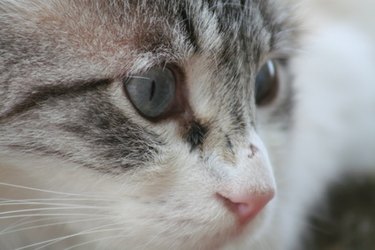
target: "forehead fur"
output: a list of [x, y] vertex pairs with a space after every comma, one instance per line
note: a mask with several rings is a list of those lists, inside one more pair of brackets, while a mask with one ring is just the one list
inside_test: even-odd
[[[285, 9], [281, 10], [273, 0], [233, 1], [164, 1], [160, 0], [124, 1], [115, 0], [107, 1], [82, 0], [78, 1], [45, 0], [17, 1], [4, 0], [0, 2], [0, 52], [2, 56], [0, 60], [0, 74], [2, 99], [11, 102], [8, 94], [29, 92], [31, 87], [43, 84], [52, 84], [96, 78], [111, 78], [144, 70], [156, 64], [171, 62], [183, 62], [197, 52], [213, 57], [220, 64], [232, 64], [231, 71], [238, 72], [243, 63], [248, 70], [250, 65], [254, 69], [269, 53], [280, 53], [289, 48], [295, 31], [292, 23], [285, 15]], [[28, 83], [22, 90], [18, 89], [16, 80], [27, 74]], [[8, 85], [6, 92], [3, 85]]]
[[272, 0], [234, 1], [163, 1], [159, 0], [127, 1], [112, 0], [108, 1], [69, 1], [53, 0], [13, 1], [5, 0], [0, 3], [1, 24], [5, 25], [3, 31], [13, 28], [11, 33], [22, 33], [26, 37], [35, 38], [39, 36], [54, 40], [60, 39], [61, 43], [69, 41], [69, 45], [77, 49], [85, 48], [87, 56], [93, 56], [99, 52], [103, 51], [115, 53], [120, 49], [126, 47], [131, 51], [160, 53], [167, 52], [176, 38], [176, 33], [181, 31], [189, 39], [190, 45], [198, 45], [205, 49], [212, 49], [221, 42], [214, 40], [218, 35], [227, 42], [234, 44], [240, 40], [244, 41], [250, 49], [248, 53], [266, 53], [272, 50], [280, 49], [280, 43], [286, 37], [290, 42], [291, 34], [283, 34], [290, 31], [290, 17], [286, 18], [284, 9], [280, 9]]
[[[141, 73], [154, 65], [176, 64], [189, 73], [185, 74], [188, 83], [195, 85], [190, 88], [190, 104], [194, 105], [194, 119], [204, 126], [191, 127], [192, 134], [203, 131], [207, 132], [205, 143], [207, 148], [222, 147], [236, 147], [231, 142], [244, 140], [245, 130], [252, 126], [254, 116], [252, 82], [259, 66], [273, 53], [284, 53], [286, 41], [290, 42], [294, 35], [292, 23], [273, 0], [233, 1], [171, 1], [151, 0], [135, 1], [43, 0], [17, 1], [5, 0], [0, 2], [0, 100], [0, 122], [6, 124], [8, 118], [16, 117], [19, 127], [23, 129], [24, 137], [17, 136], [18, 142], [9, 137], [13, 148], [41, 151], [52, 147], [56, 151], [45, 150], [46, 154], [53, 154], [87, 165], [125, 166], [139, 165], [147, 159], [168, 141], [166, 127], [158, 130], [138, 118], [129, 106], [119, 107], [113, 99], [113, 92], [106, 88], [111, 83], [120, 83], [127, 76]], [[60, 147], [70, 136], [83, 141], [75, 149], [71, 147]], [[3, 135], [15, 133], [15, 121], [2, 130]], [[196, 136], [187, 136], [189, 141], [196, 141]], [[141, 150], [135, 152], [134, 147]]]

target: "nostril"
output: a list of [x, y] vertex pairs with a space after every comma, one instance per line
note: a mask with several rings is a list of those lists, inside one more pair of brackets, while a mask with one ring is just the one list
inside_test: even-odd
[[246, 224], [255, 218], [262, 210], [267, 204], [274, 196], [274, 192], [269, 192], [264, 194], [251, 194], [243, 196], [233, 197], [228, 197], [218, 194], [219, 198], [223, 201], [225, 206], [236, 216], [240, 224]]

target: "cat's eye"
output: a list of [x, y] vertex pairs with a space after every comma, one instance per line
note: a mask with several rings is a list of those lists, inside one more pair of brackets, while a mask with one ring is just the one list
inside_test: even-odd
[[276, 98], [278, 90], [279, 81], [277, 65], [277, 62], [273, 60], [268, 60], [262, 67], [258, 73], [256, 77], [255, 88], [255, 98], [257, 106], [263, 106], [268, 104], [272, 102]]
[[124, 88], [128, 97], [133, 105], [138, 111], [142, 115], [148, 118], [154, 119], [159, 117], [166, 113], [175, 98], [176, 86], [176, 80], [173, 72], [170, 69], [155, 67], [140, 75], [130, 77], [124, 81]]

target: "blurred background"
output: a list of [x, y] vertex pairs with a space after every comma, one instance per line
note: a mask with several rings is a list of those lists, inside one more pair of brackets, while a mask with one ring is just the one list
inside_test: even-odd
[[[375, 250], [375, 244], [375, 0], [290, 0], [300, 8], [298, 11], [305, 35], [303, 40], [301, 54], [294, 64], [297, 87], [308, 83], [316, 88], [299, 87], [304, 91], [321, 97], [315, 97], [315, 103], [306, 105], [314, 105], [326, 115], [316, 114], [314, 119], [321, 119], [322, 127], [327, 127], [327, 143], [342, 144], [336, 152], [339, 160], [335, 170], [330, 173], [331, 184], [328, 191], [319, 204], [315, 205], [310, 219], [304, 245], [306, 250]], [[327, 171], [323, 168], [318, 171]]]

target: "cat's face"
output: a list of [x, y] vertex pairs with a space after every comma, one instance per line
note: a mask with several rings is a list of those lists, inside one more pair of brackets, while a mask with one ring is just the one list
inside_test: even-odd
[[[248, 230], [251, 239], [258, 235], [273, 207], [272, 202], [266, 206], [277, 190], [268, 151], [261, 140], [265, 140], [273, 161], [277, 160], [277, 152], [284, 146], [279, 133], [287, 128], [288, 119], [280, 116], [280, 111], [288, 101], [288, 89], [280, 76], [283, 66], [269, 60], [288, 51], [293, 33], [288, 21], [274, 3], [269, 1], [52, 1], [34, 0], [26, 2], [1, 1], [0, 6], [0, 150], [1, 182], [52, 190], [60, 193], [38, 192], [36, 198], [72, 199], [76, 207], [61, 211], [53, 219], [73, 222], [71, 214], [84, 214], [92, 219], [81, 223], [67, 223], [67, 229], [76, 232], [98, 228], [100, 232], [86, 235], [89, 239], [99, 239], [96, 243], [111, 248], [129, 246], [144, 248], [215, 248]], [[256, 100], [255, 81], [257, 74], [259, 83], [271, 85], [259, 87]], [[4, 188], [0, 186], [0, 195], [15, 200]], [[22, 189], [17, 191], [17, 197], [29, 198]], [[258, 73], [266, 62], [263, 73]]]

